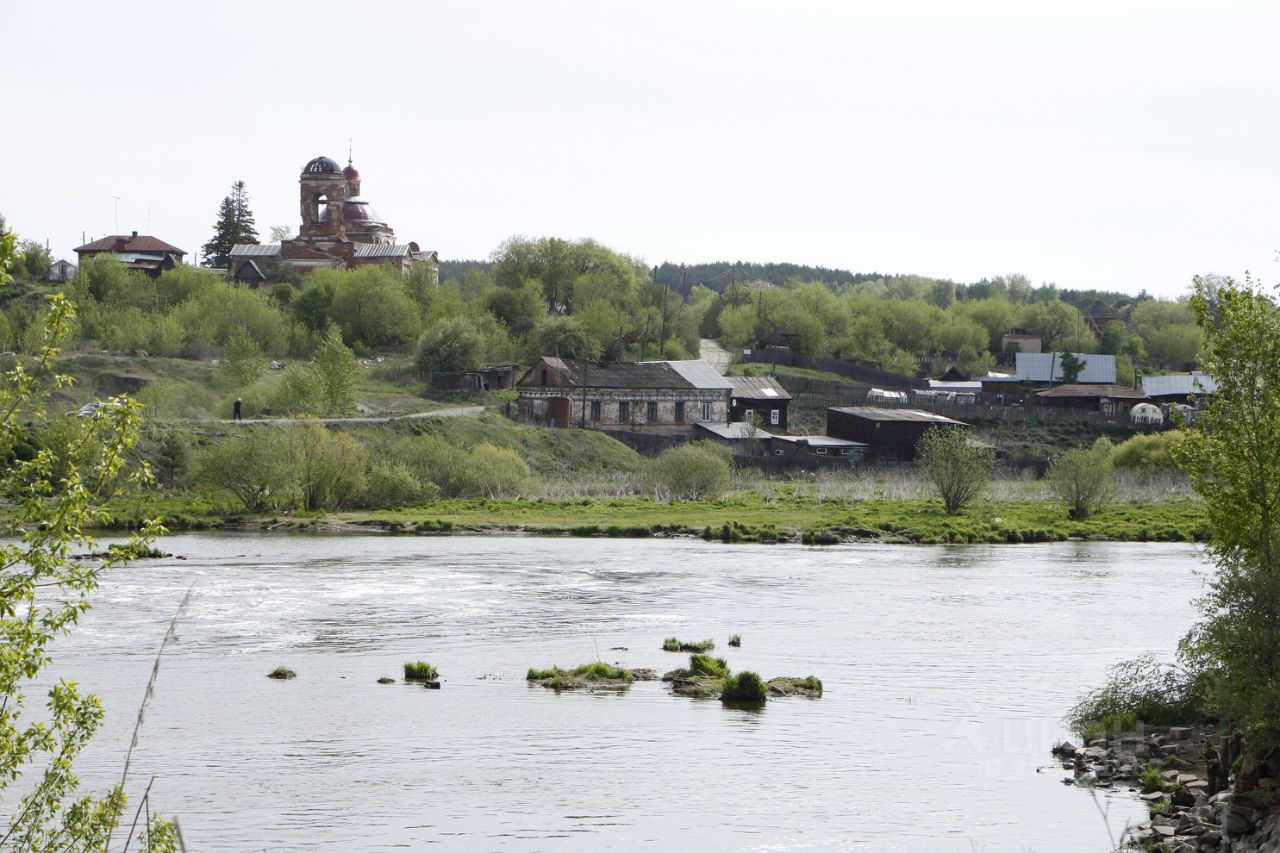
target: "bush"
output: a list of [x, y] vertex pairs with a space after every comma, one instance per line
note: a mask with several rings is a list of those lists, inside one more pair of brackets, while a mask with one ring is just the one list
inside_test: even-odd
[[955, 515], [984, 491], [991, 479], [994, 457], [990, 449], [971, 445], [967, 431], [957, 427], [929, 429], [919, 441], [917, 461], [922, 472], [933, 485], [943, 502], [945, 513]]
[[1058, 500], [1067, 505], [1070, 518], [1080, 520], [1087, 518], [1091, 513], [1099, 509], [1112, 492], [1112, 445], [1106, 437], [1098, 439], [1090, 448], [1079, 448], [1067, 451], [1054, 460], [1047, 473], [1047, 478], [1051, 491]]
[[715, 649], [715, 642], [709, 639], [698, 642], [683, 642], [675, 637], [669, 637], [664, 640], [662, 647], [663, 651], [676, 652], [696, 652], [700, 653], [709, 651]]
[[404, 665], [404, 679], [407, 681], [433, 681], [438, 680], [439, 675], [436, 667], [422, 660], [414, 662], [406, 662]]
[[330, 431], [319, 421], [305, 420], [285, 428], [285, 443], [290, 467], [294, 474], [303, 507], [308, 510], [331, 510], [344, 508], [353, 504], [364, 492], [368, 452], [362, 444], [347, 433]]
[[1114, 447], [1111, 452], [1111, 461], [1115, 468], [1134, 470], [1143, 473], [1180, 472], [1173, 455], [1175, 449], [1180, 446], [1185, 439], [1185, 433], [1179, 429], [1173, 431], [1134, 436]]
[[423, 333], [417, 344], [415, 364], [424, 378], [435, 372], [447, 372], [469, 370], [479, 366], [484, 356], [484, 339], [469, 321], [463, 318], [450, 318], [436, 324]]
[[373, 463], [367, 477], [364, 501], [366, 507], [386, 507], [415, 505], [429, 501], [439, 494], [439, 489], [432, 484], [423, 484], [405, 464], [379, 459]]
[[237, 435], [218, 440], [202, 448], [195, 457], [194, 479], [198, 484], [232, 494], [251, 512], [265, 511], [285, 499], [292, 491], [294, 474], [288, 462], [282, 434], [276, 427], [268, 426], [249, 430], [243, 436]]
[[767, 701], [768, 693], [768, 688], [759, 675], [750, 671], [745, 671], [733, 676], [726, 678], [721, 696], [721, 701], [727, 704], [762, 704]]
[[730, 465], [723, 453], [697, 442], [685, 445], [665, 451], [649, 464], [648, 478], [655, 492], [662, 496], [677, 500], [703, 500], [717, 498], [727, 490], [731, 476]]
[[1107, 684], [1085, 694], [1067, 714], [1066, 723], [1079, 734], [1094, 730], [1109, 718], [1113, 723], [1124, 716], [1153, 725], [1170, 725], [1193, 722], [1202, 712], [1202, 703], [1194, 680], [1182, 670], [1171, 665], [1159, 663], [1149, 654], [1113, 665], [1108, 672]]

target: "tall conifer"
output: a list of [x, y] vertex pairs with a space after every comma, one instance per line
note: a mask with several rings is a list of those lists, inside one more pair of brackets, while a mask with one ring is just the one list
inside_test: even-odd
[[230, 194], [221, 201], [212, 239], [202, 247], [204, 267], [229, 268], [231, 250], [237, 244], [255, 244], [259, 243], [253, 215], [249, 207], [248, 195], [243, 181], [236, 181], [232, 186]]

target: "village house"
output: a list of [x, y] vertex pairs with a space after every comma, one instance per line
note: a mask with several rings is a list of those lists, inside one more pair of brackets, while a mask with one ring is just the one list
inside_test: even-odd
[[302, 275], [321, 267], [351, 269], [366, 265], [388, 265], [400, 272], [408, 272], [417, 263], [438, 263], [437, 252], [421, 250], [416, 242], [397, 243], [394, 231], [361, 195], [361, 176], [350, 161], [344, 168], [331, 158], [319, 156], [305, 164], [299, 179], [301, 226], [297, 238], [269, 244], [236, 244], [231, 251], [230, 275], [236, 281], [255, 286], [267, 280], [272, 270], [284, 266]]
[[673, 434], [691, 434], [699, 421], [727, 423], [732, 385], [705, 361], [598, 362], [543, 356], [517, 381], [519, 415], [524, 421], [557, 428], [574, 427], [610, 430], [629, 430]]
[[863, 458], [869, 448], [864, 444], [823, 435], [792, 436], [774, 434], [743, 422], [720, 423], [705, 422], [696, 424], [696, 437], [720, 443], [728, 447], [736, 459], [756, 459], [770, 468], [802, 467], [810, 470], [851, 464]]
[[75, 279], [78, 267], [64, 259], [59, 259], [51, 264], [49, 271], [46, 278], [51, 282], [67, 282]]
[[865, 406], [861, 407], [831, 407], [827, 409], [826, 434], [831, 437], [865, 445], [872, 456], [886, 460], [909, 461], [915, 460], [918, 442], [928, 430], [938, 427], [970, 428], [968, 424], [944, 416], [921, 410], [907, 409], [890, 409]]
[[1162, 404], [1188, 404], [1194, 399], [1201, 399], [1215, 396], [1217, 389], [1217, 383], [1215, 377], [1202, 372], [1193, 372], [1188, 374], [1176, 374], [1142, 377], [1141, 384], [1146, 395], [1154, 402]]
[[1001, 337], [1001, 349], [1003, 353], [1040, 353], [1042, 349], [1042, 340], [1040, 336], [1027, 333], [1025, 329], [1014, 328]]
[[186, 252], [153, 236], [140, 235], [135, 231], [130, 235], [113, 235], [92, 241], [75, 249], [81, 266], [90, 258], [105, 255], [127, 265], [129, 269], [142, 272], [154, 278], [181, 263]]
[[741, 422], [752, 416], [758, 416], [757, 425], [775, 433], [785, 433], [787, 429], [787, 410], [792, 397], [774, 377], [758, 377], [726, 376], [732, 388], [728, 421], [732, 423]]
[[1086, 385], [1082, 384], [1064, 384], [1047, 389], [1035, 392], [1035, 396], [1041, 405], [1053, 407], [1063, 407], [1098, 411], [1109, 416], [1127, 414], [1134, 405], [1148, 401], [1148, 396], [1141, 388], [1111, 384]]
[[464, 371], [432, 372], [429, 382], [430, 387], [443, 390], [457, 390], [462, 389], [486, 391], [508, 389], [514, 387], [518, 370], [517, 364], [480, 367]]

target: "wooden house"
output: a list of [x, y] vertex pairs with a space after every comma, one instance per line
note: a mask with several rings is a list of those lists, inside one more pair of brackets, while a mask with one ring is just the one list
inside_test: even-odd
[[519, 416], [528, 422], [560, 428], [572, 427], [690, 434], [698, 422], [727, 423], [732, 385], [705, 361], [597, 362], [543, 356], [517, 382]]
[[51, 282], [66, 282], [75, 279], [78, 267], [64, 259], [60, 259], [51, 265], [46, 279]]
[[430, 375], [430, 387], [445, 390], [458, 390], [462, 389], [486, 391], [508, 389], [514, 387], [517, 375], [517, 365], [494, 366], [481, 367], [466, 371], [435, 372]]
[[787, 413], [792, 397], [774, 377], [752, 377], [730, 376], [726, 378], [732, 386], [728, 421], [732, 423], [741, 422], [754, 414], [759, 416], [758, 426], [773, 432], [785, 433], [787, 429]]
[[866, 406], [862, 407], [832, 407], [827, 409], [826, 434], [831, 437], [867, 445], [870, 454], [881, 459], [904, 461], [915, 460], [918, 442], [928, 430], [938, 427], [952, 427], [968, 429], [969, 424], [926, 411], [910, 409], [890, 409]]
[[154, 278], [181, 263], [186, 252], [152, 236], [140, 235], [135, 231], [130, 235], [113, 235], [96, 240], [75, 249], [82, 266], [86, 259], [101, 255], [107, 255], [127, 265], [129, 269], [143, 272]]
[[1035, 396], [1040, 404], [1046, 406], [1096, 410], [1108, 415], [1127, 413], [1134, 405], [1148, 401], [1148, 396], [1142, 389], [1129, 386], [1109, 384], [1088, 385], [1084, 384], [1066, 384], [1035, 392]]

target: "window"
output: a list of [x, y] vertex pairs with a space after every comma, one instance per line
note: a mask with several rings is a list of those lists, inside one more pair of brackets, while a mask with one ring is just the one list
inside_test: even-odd
[[702, 408], [702, 421], [711, 421], [711, 405], [708, 401], [701, 404]]
[[815, 451], [817, 455], [828, 455], [828, 448], [824, 447], [818, 447]]
[[656, 401], [648, 401], [646, 408], [646, 418], [647, 422], [652, 423], [657, 422], [658, 418], [658, 405]]
[[601, 420], [602, 414], [601, 403], [599, 400], [590, 402], [590, 417], [593, 423], [597, 423]]
[[852, 456], [853, 450], [850, 448], [842, 448], [840, 452], [841, 456]]
[[685, 419], [685, 405], [683, 401], [679, 401], [674, 404], [674, 420], [678, 423], [683, 423]]
[[619, 401], [618, 406], [618, 418], [620, 422], [627, 422], [630, 418], [630, 405], [629, 401]]
[[780, 424], [780, 410], [776, 409], [772, 409], [770, 412], [770, 424], [775, 426]]
[[780, 448], [774, 450], [774, 455], [776, 456], [780, 456], [784, 455], [784, 450]]
[[542, 369], [540, 372], [540, 382], [541, 386], [547, 386], [548, 382], [548, 373], [546, 369]]

